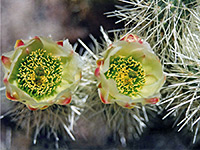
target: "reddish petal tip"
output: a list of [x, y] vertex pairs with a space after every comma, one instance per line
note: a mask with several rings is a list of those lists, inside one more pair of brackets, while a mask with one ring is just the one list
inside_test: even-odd
[[127, 34], [129, 35], [127, 35], [121, 39], [120, 38], [121, 41], [132, 42], [137, 42], [141, 44], [143, 44], [142, 38], [141, 40], [137, 35]]
[[94, 73], [95, 76], [98, 77], [100, 76], [100, 68], [99, 67], [97, 68], [96, 69]]
[[109, 102], [105, 99], [101, 93], [99, 95], [102, 102], [102, 103], [107, 104], [109, 104]]
[[8, 79], [6, 78], [4, 78], [3, 81], [5, 85], [8, 84]]
[[130, 104], [126, 103], [124, 107], [130, 107]]
[[60, 103], [58, 104], [62, 105], [66, 105], [70, 103], [72, 99], [71, 96], [66, 98], [67, 97], [63, 96], [65, 99]]
[[146, 99], [146, 103], [152, 104], [156, 104], [159, 100], [159, 98], [155, 97], [154, 98]]
[[63, 41], [58, 41], [57, 44], [61, 46], [63, 46]]
[[28, 109], [34, 111], [38, 109], [36, 108], [34, 108], [28, 105], [27, 104]]
[[125, 108], [132, 109], [134, 106], [131, 104], [126, 103], [124, 106]]
[[102, 86], [100, 82], [97, 87], [100, 88], [102, 88]]
[[11, 100], [16, 101], [18, 99], [13, 95], [12, 97], [10, 93], [11, 92], [6, 91], [6, 97]]
[[5, 56], [1, 56], [1, 60], [3, 64], [4, 64], [6, 68], [9, 68], [11, 64], [11, 62], [10, 58]]
[[99, 59], [98, 61], [97, 59], [97, 65], [98, 67], [104, 64], [104, 60], [103, 59]]
[[48, 108], [47, 104], [46, 106], [44, 106], [41, 108], [39, 109], [43, 110], [47, 108]]
[[15, 48], [19, 47], [24, 45], [24, 42], [21, 40], [17, 40], [14, 47]]
[[36, 39], [39, 40], [41, 39], [37, 36], [36, 36], [32, 39]]

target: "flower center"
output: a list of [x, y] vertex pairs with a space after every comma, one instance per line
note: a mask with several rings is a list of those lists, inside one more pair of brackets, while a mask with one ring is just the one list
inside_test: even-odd
[[135, 96], [140, 90], [143, 86], [145, 82], [145, 75], [144, 71], [140, 62], [135, 61], [132, 57], [132, 56], [127, 57], [121, 56], [113, 56], [115, 57], [111, 57], [109, 70], [105, 73], [105, 75], [107, 78], [108, 79], [113, 79], [116, 81], [119, 92], [125, 95], [130, 96]]
[[46, 96], [54, 95], [56, 87], [61, 83], [62, 77], [61, 78], [62, 74], [61, 58], [59, 57], [54, 56], [53, 57], [51, 53], [46, 53], [46, 50], [40, 49], [33, 51], [27, 56], [23, 59], [22, 59], [17, 76], [18, 87], [27, 93], [31, 96], [35, 97], [38, 100]]

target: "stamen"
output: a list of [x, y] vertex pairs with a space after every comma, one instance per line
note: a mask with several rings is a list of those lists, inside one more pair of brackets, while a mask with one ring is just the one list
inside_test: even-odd
[[27, 93], [31, 96], [35, 97], [38, 100], [46, 96], [54, 95], [56, 87], [61, 83], [62, 77], [62, 66], [61, 59], [60, 57], [52, 56], [52, 54], [51, 53], [47, 53], [46, 50], [40, 49], [33, 51], [27, 56], [23, 59], [22, 59], [17, 76], [18, 87]]
[[132, 57], [132, 56], [127, 57], [121, 56], [114, 56], [112, 57], [111, 57], [109, 70], [105, 73], [105, 75], [107, 78], [108, 79], [113, 79], [116, 81], [119, 92], [125, 95], [130, 96], [134, 96], [139, 93], [145, 82], [145, 75], [144, 71], [140, 62], [135, 61]]

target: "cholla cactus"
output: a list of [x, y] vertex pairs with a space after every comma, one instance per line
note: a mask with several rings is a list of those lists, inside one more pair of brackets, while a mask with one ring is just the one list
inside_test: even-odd
[[[148, 1], [144, 0], [143, 1], [135, 0], [119, 0], [128, 5], [117, 6], [118, 10], [107, 13], [109, 17], [117, 16], [120, 20], [116, 23], [124, 21], [126, 22], [124, 30], [128, 30], [127, 35], [131, 32], [144, 36], [153, 48], [152, 48], [160, 58], [165, 65], [165, 70], [167, 74], [167, 83], [162, 93], [166, 96], [161, 104], [167, 104], [166, 108], [170, 111], [165, 117], [171, 114], [177, 116], [177, 121], [181, 120], [178, 126], [180, 126], [179, 132], [186, 124], [195, 133], [193, 143], [195, 141], [199, 127], [199, 46], [199, 33], [200, 26], [199, 10], [200, 4], [198, 0], [152, 0]], [[184, 115], [185, 117], [180, 120]]]
[[5, 72], [4, 83], [6, 87], [6, 95], [8, 99], [15, 101], [19, 101], [27, 105], [28, 108], [32, 110], [41, 109], [45, 109], [52, 104], [56, 104], [65, 105], [70, 103], [72, 94], [79, 82], [81, 77], [81, 65], [80, 63], [81, 61], [78, 55], [73, 51], [72, 47], [67, 40], [55, 43], [49, 39], [42, 37], [36, 37], [32, 39], [27, 41], [17, 40], [14, 51], [4, 54], [1, 58], [4, 68]]
[[188, 27], [187, 29], [188, 31], [184, 34], [183, 38], [179, 39], [180, 46], [179, 47], [179, 52], [176, 52], [177, 56], [177, 63], [173, 62], [167, 59], [165, 65], [165, 70], [167, 74], [167, 83], [165, 88], [164, 86], [163, 94], [167, 94], [160, 104], [166, 104], [165, 107], [168, 111], [164, 118], [170, 115], [176, 116], [176, 123], [179, 128], [180, 132], [182, 128], [187, 127], [194, 133], [193, 144], [196, 140], [198, 136], [197, 137], [200, 126], [200, 52], [199, 50], [200, 46], [199, 42], [200, 38], [200, 30], [195, 30], [193, 33]]
[[30, 111], [24, 104], [18, 102], [14, 102], [11, 104], [9, 104], [9, 110], [4, 114], [0, 116], [0, 119], [9, 118], [10, 122], [14, 122], [15, 125], [24, 131], [25, 131], [28, 136], [31, 136], [33, 133], [33, 144], [37, 144], [38, 137], [41, 133], [45, 133], [46, 138], [49, 139], [52, 137], [55, 139], [55, 144], [54, 142], [56, 148], [59, 148], [59, 143], [60, 139], [65, 140], [75, 140], [74, 132], [74, 128], [73, 128], [81, 113], [83, 109], [80, 107], [83, 102], [81, 101], [79, 96], [78, 96], [72, 95], [73, 101], [68, 105], [64, 106], [60, 105], [56, 105], [56, 104], [48, 107], [47, 109], [43, 110]]
[[[199, 1], [197, 0], [140, 0], [119, 0], [128, 5], [117, 6], [118, 10], [111, 12], [107, 13], [109, 18], [115, 16], [119, 18], [119, 22], [118, 20], [117, 23], [122, 21], [126, 22], [125, 26], [125, 30], [128, 30], [127, 34], [134, 32], [139, 35], [143, 36], [151, 45], [153, 50], [160, 56], [161, 61], [170, 56], [170, 59], [174, 59], [176, 62], [176, 53], [171, 52], [173, 51], [177, 51], [178, 43], [179, 45], [177, 38], [182, 37], [182, 35], [185, 31], [186, 25], [190, 24], [191, 17], [200, 18], [196, 12]], [[169, 51], [170, 48], [172, 51]]]
[[[148, 121], [148, 117], [149, 113], [153, 111], [157, 111], [155, 104], [159, 99], [159, 91], [164, 82], [164, 76], [162, 71], [162, 67], [158, 59], [155, 55], [151, 50], [150, 46], [144, 41], [135, 35], [130, 34], [126, 37], [119, 39], [112, 43], [108, 36], [101, 28], [105, 41], [103, 48], [93, 39], [95, 43], [96, 47], [91, 50], [82, 42], [81, 43], [88, 51], [86, 56], [91, 68], [89, 70], [85, 76], [85, 80], [89, 81], [90, 80], [95, 81], [94, 76], [91, 71], [93, 70], [95, 75], [97, 79], [95, 84], [93, 83], [91, 88], [94, 92], [91, 93], [87, 99], [88, 108], [87, 110], [91, 116], [103, 116], [109, 128], [113, 133], [118, 135], [122, 145], [126, 145], [126, 141], [132, 139], [133, 137], [137, 138], [141, 135], [144, 128], [145, 128]], [[127, 60], [126, 64], [129, 69], [124, 66], [127, 70], [134, 70], [130, 75], [131, 77], [126, 77], [126, 75], [122, 73], [121, 80], [128, 78], [128, 82], [130, 81], [129, 88], [135, 88], [134, 93], [125, 93], [121, 92], [115, 80], [113, 80], [111, 75], [115, 76], [116, 75], [110, 67], [113, 63], [123, 62]], [[131, 85], [132, 77], [138, 76], [134, 81], [140, 83], [141, 87], [138, 88]], [[148, 84], [152, 87], [152, 91], [147, 90], [143, 95], [141, 91]], [[152, 82], [150, 83], [147, 78], [149, 72], [152, 72]], [[129, 67], [128, 61], [132, 61], [133, 65]], [[103, 57], [101, 56], [101, 52], [103, 52]], [[157, 71], [157, 74], [154, 78], [154, 73], [156, 74]], [[97, 65], [95, 65], [95, 61], [97, 61]], [[109, 75], [108, 71], [110, 69], [110, 75]], [[105, 52], [104, 49], [108, 49]], [[153, 65], [155, 67], [153, 70]], [[153, 60], [150, 62], [148, 61]]]
[[[14, 51], [4, 54], [1, 58], [5, 73], [4, 80], [7, 98], [13, 101], [10, 106], [10, 110], [0, 117], [1, 119], [8, 116], [11, 117], [11, 121], [15, 122], [20, 127], [30, 133], [35, 132], [34, 134], [33, 143], [35, 144], [38, 136], [41, 130], [47, 129], [47, 137], [53, 134], [56, 142], [56, 147], [58, 147], [59, 136], [65, 138], [67, 134], [74, 140], [73, 131], [73, 126], [81, 114], [84, 94], [79, 92], [83, 88], [81, 83], [79, 84], [81, 76], [81, 64], [83, 63], [80, 57], [73, 49], [68, 40], [56, 42], [53, 42], [50, 38], [36, 37], [30, 40], [17, 40]], [[79, 83], [78, 91], [75, 92]]]

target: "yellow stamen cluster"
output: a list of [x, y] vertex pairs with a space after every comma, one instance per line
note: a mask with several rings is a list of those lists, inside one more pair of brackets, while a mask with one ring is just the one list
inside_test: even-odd
[[55, 90], [57, 86], [61, 83], [62, 77], [62, 72], [61, 59], [60, 57], [52, 56], [52, 54], [51, 53], [47, 53], [46, 50], [40, 49], [33, 51], [27, 56], [23, 59], [22, 59], [17, 76], [18, 87], [24, 91], [31, 96], [35, 97], [38, 101], [39, 100], [43, 97], [51, 95], [55, 93]]
[[113, 79], [116, 81], [119, 92], [125, 95], [130, 96], [135, 96], [140, 90], [143, 86], [145, 82], [145, 75], [144, 71], [140, 62], [135, 61], [132, 57], [132, 56], [127, 57], [121, 56], [112, 56], [110, 61], [110, 65], [109, 69], [105, 74], [105, 75], [107, 78], [108, 79]]

